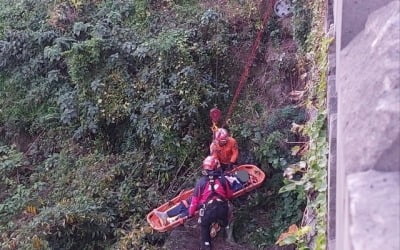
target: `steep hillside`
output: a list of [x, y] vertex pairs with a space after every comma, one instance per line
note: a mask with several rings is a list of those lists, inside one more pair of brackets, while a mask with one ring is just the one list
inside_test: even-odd
[[[234, 202], [235, 208], [234, 236], [237, 242], [229, 247], [264, 248], [274, 245], [281, 234], [292, 224], [303, 226], [302, 220], [306, 204], [317, 197], [324, 197], [323, 152], [325, 145], [313, 147], [314, 138], [324, 143], [324, 53], [328, 42], [321, 38], [322, 21], [314, 17], [321, 15], [323, 0], [312, 4], [303, 0], [294, 2], [293, 15], [281, 18], [272, 15], [264, 27], [262, 21], [270, 1], [220, 0], [216, 1], [174, 0], [151, 1], [71, 0], [19, 0], [11, 2], [0, 0], [0, 76], [0, 247], [4, 249], [158, 249], [176, 241], [177, 232], [161, 234], [152, 231], [145, 221], [145, 215], [162, 202], [171, 198], [184, 188], [192, 187], [200, 174], [200, 163], [207, 154], [211, 136], [209, 110], [215, 106], [227, 113], [256, 36], [261, 31], [262, 39], [254, 60], [250, 63], [249, 76], [240, 94], [227, 126], [238, 141], [241, 153], [239, 163], [255, 163], [267, 173], [268, 179], [260, 189]], [[320, 150], [316, 172], [309, 171], [301, 184], [283, 178], [284, 170], [302, 160], [312, 161], [313, 150]], [[287, 243], [302, 244], [304, 234]], [[317, 179], [322, 186], [312, 186]], [[318, 224], [323, 228], [321, 213]]]

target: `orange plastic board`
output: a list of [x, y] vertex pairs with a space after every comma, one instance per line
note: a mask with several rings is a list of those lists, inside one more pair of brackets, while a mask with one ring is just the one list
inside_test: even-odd
[[[249, 180], [246, 185], [243, 189], [239, 190], [233, 194], [233, 198], [236, 198], [245, 194], [261, 186], [266, 177], [264, 172], [254, 165], [247, 164], [241, 165], [233, 169], [230, 173], [238, 171], [244, 171], [248, 172], [249, 176]], [[172, 222], [170, 222], [165, 225], [162, 224], [158, 217], [154, 214], [154, 210], [147, 214], [147, 220], [151, 227], [155, 230], [160, 232], [164, 232], [169, 231], [184, 223], [186, 219], [184, 218], [180, 218]], [[169, 201], [156, 208], [157, 211], [166, 211], [177, 205], [182, 201], [190, 197], [193, 193], [193, 189], [189, 190], [183, 191], [180, 194]]]

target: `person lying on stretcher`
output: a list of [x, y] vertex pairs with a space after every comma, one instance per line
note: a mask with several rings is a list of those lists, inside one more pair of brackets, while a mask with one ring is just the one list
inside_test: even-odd
[[[249, 174], [245, 171], [239, 171], [232, 173], [224, 173], [222, 176], [222, 169], [218, 169], [218, 171], [209, 172], [207, 171], [202, 171], [203, 175], [208, 176], [212, 175], [212, 177], [216, 177], [221, 179], [225, 179], [231, 190], [234, 193], [244, 188], [249, 179]], [[163, 225], [165, 225], [174, 221], [177, 219], [187, 217], [189, 216], [189, 208], [192, 201], [192, 196], [182, 201], [179, 204], [164, 212], [154, 210], [154, 214], [158, 217]], [[201, 208], [203, 204], [199, 204], [196, 209], [197, 211]]]

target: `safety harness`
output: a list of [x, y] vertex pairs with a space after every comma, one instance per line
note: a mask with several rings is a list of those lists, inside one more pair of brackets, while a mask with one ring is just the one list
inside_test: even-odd
[[[226, 201], [227, 199], [220, 194], [216, 192], [214, 186], [216, 178], [216, 176], [214, 175], [208, 175], [209, 181], [208, 179], [208, 183], [211, 187], [211, 194], [207, 199], [205, 204], [209, 203], [211, 201], [216, 197], [216, 198], [221, 200], [222, 201]], [[221, 175], [217, 178], [219, 179], [223, 189], [226, 193], [226, 183], [227, 181], [223, 175]]]

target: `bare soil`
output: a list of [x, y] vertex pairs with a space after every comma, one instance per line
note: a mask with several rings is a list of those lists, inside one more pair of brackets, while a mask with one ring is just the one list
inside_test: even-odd
[[[165, 244], [164, 245], [163, 249], [174, 250], [180, 250], [187, 249], [194, 250], [200, 248], [200, 228], [195, 219], [187, 222], [183, 225], [179, 227], [172, 231]], [[225, 241], [221, 233], [217, 233], [219, 234], [212, 240], [212, 249], [229, 250], [241, 250], [246, 249], [250, 250], [255, 249], [250, 246], [246, 245], [241, 245], [231, 242]]]

